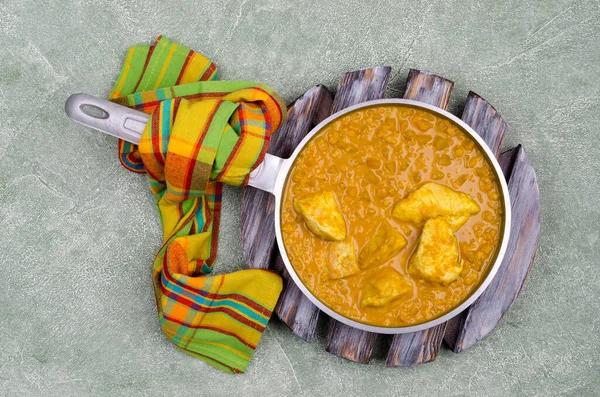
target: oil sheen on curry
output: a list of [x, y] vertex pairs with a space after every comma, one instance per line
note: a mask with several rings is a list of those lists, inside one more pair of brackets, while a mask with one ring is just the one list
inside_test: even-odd
[[464, 301], [479, 286], [494, 258], [499, 242], [502, 217], [500, 190], [491, 165], [475, 142], [458, 127], [447, 119], [430, 112], [405, 105], [389, 105], [361, 109], [347, 114], [326, 126], [306, 145], [293, 164], [285, 186], [281, 216], [283, 240], [289, 258], [298, 275], [313, 295], [337, 313], [356, 321], [372, 325], [393, 327], [419, 324], [443, 315]]

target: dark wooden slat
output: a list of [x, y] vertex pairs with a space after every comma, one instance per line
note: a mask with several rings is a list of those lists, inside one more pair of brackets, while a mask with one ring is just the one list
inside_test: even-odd
[[368, 364], [372, 355], [374, 346], [377, 338], [377, 334], [359, 330], [332, 319], [331, 320], [328, 340], [327, 351], [340, 357], [359, 363]]
[[[320, 314], [320, 310], [307, 299], [289, 277], [277, 248], [274, 242], [275, 238], [273, 234], [272, 244], [273, 250], [271, 267], [282, 275], [284, 282], [283, 290], [275, 310], [279, 318], [300, 338], [310, 342], [314, 337]], [[300, 142], [313, 127], [330, 115], [333, 99], [324, 86], [318, 86], [308, 92], [292, 105], [301, 114], [308, 116], [301, 118], [294, 118], [288, 121], [290, 133], [281, 135], [275, 134], [277, 139], [274, 143], [277, 148], [286, 148], [273, 154], [283, 157], [289, 157]], [[268, 226], [274, 227], [274, 215], [272, 211]], [[292, 136], [283, 143], [282, 137]], [[273, 196], [269, 194], [269, 199], [274, 201]], [[290, 116], [295, 116], [295, 110]]]
[[330, 321], [330, 328], [328, 336], [328, 342], [326, 347], [326, 351], [337, 356], [362, 364], [368, 364], [371, 358], [374, 346], [377, 338], [377, 334], [351, 327], [332, 318]]
[[[382, 98], [390, 76], [391, 67], [375, 67], [347, 73], [342, 76], [334, 101], [332, 109], [336, 112], [350, 106], [366, 101]], [[326, 350], [335, 355], [357, 362], [367, 364], [370, 360], [377, 335], [350, 327], [331, 318], [330, 329]]]
[[[440, 349], [446, 327], [446, 322], [435, 327], [413, 333], [394, 335], [386, 360], [386, 366], [411, 366], [435, 360]], [[446, 110], [454, 83], [433, 73], [411, 69], [409, 73], [404, 98], [424, 102]]]
[[457, 338], [461, 328], [461, 325], [464, 320], [466, 311], [464, 311], [459, 314], [450, 320], [446, 322], [446, 329], [443, 338], [443, 340], [452, 350], [455, 345]]
[[[246, 266], [250, 268], [268, 268], [275, 243], [274, 208], [275, 203], [274, 196], [269, 193], [248, 186], [244, 191], [241, 206], [241, 235], [244, 259]], [[288, 107], [288, 119], [273, 136], [268, 152], [279, 157], [289, 157], [295, 148], [302, 139], [316, 124], [329, 115], [332, 103], [332, 99], [325, 86], [317, 85], [308, 91]]]
[[508, 179], [512, 173], [512, 171], [516, 162], [519, 151], [515, 149], [519, 148], [517, 147], [506, 151], [501, 154], [498, 159], [500, 165], [505, 179]]
[[492, 150], [496, 157], [499, 157], [506, 130], [506, 124], [499, 112], [484, 99], [475, 93], [471, 91], [468, 96], [466, 104], [461, 118], [475, 130], [483, 139]]
[[447, 109], [454, 82], [432, 73], [415, 69], [410, 69], [407, 80], [407, 84], [403, 98], [416, 100], [445, 109]]
[[[506, 124], [500, 115], [492, 105], [475, 93], [471, 91], [468, 95], [464, 110], [461, 118], [475, 130], [483, 139], [497, 157], [499, 157], [506, 130]], [[451, 348], [455, 346], [456, 340], [461, 329], [461, 326], [468, 311], [464, 311], [447, 322], [447, 328], [445, 333], [444, 340]]]
[[[445, 328], [437, 326], [427, 329], [422, 332], [417, 332], [403, 335], [403, 337], [394, 337], [389, 351], [398, 352], [395, 354], [388, 354], [385, 365], [389, 367], [406, 366], [419, 364], [435, 360], [440, 348], [441, 342], [444, 336]], [[410, 348], [405, 347], [410, 346]]]
[[334, 100], [332, 108], [332, 114], [350, 106], [363, 102], [376, 99], [381, 99], [383, 96], [390, 77], [391, 67], [383, 66], [378, 67], [366, 68], [346, 73], [341, 77]]
[[283, 276], [283, 291], [275, 310], [279, 318], [300, 338], [308, 342], [313, 340], [321, 312], [301, 291], [290, 277], [286, 269], [282, 259], [276, 247], [272, 268]]
[[519, 146], [501, 155], [500, 162], [508, 182], [512, 213], [511, 234], [506, 254], [495, 278], [478, 300], [463, 313], [459, 321], [453, 327], [453, 334], [446, 334], [446, 341], [455, 352], [461, 352], [485, 337], [495, 327], [512, 305], [518, 296], [528, 276], [537, 250], [540, 230], [540, 210], [539, 191], [535, 172], [523, 147]]

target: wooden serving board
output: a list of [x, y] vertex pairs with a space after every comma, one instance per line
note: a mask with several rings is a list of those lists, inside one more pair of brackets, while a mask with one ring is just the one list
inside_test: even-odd
[[[277, 315], [296, 335], [308, 342], [312, 341], [318, 326], [329, 326], [327, 351], [340, 357], [365, 364], [370, 361], [377, 338], [384, 338], [389, 347], [385, 366], [411, 366], [435, 360], [444, 340], [454, 352], [461, 352], [485, 337], [499, 322], [515, 301], [527, 278], [537, 249], [540, 229], [540, 212], [539, 191], [534, 170], [522, 145], [500, 154], [501, 148], [507, 125], [495, 108], [477, 94], [469, 92], [461, 118], [479, 134], [497, 156], [508, 184], [512, 210], [511, 235], [505, 257], [495, 277], [484, 293], [467, 309], [448, 322], [420, 332], [395, 335], [379, 335], [355, 329], [328, 317], [308, 300], [289, 277], [275, 243], [274, 210], [274, 196], [251, 187], [245, 189], [242, 201], [242, 241], [246, 266], [256, 268], [270, 268], [280, 273], [284, 280], [284, 289], [276, 308]], [[316, 85], [288, 107], [288, 119], [273, 137], [269, 153], [282, 157], [289, 157], [302, 138], [324, 118], [346, 107], [369, 100], [382, 98], [391, 72], [391, 67], [374, 67], [346, 73], [342, 76], [334, 99], [325, 86]], [[410, 69], [403, 98], [421, 101], [446, 110], [455, 83], [440, 76], [428, 72]]]

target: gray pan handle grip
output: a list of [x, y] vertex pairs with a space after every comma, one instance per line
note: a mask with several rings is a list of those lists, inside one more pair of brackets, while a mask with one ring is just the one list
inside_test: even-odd
[[68, 117], [78, 123], [132, 143], [138, 144], [147, 122], [149, 118], [149, 115], [90, 95], [80, 93], [71, 95], [65, 103], [65, 110]]

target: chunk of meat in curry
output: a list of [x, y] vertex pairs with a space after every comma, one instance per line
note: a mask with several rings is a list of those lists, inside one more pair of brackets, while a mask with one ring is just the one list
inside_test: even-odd
[[402, 296], [413, 293], [413, 284], [406, 279], [400, 274], [391, 268], [386, 268], [374, 274], [369, 278], [362, 291], [361, 298], [361, 306], [366, 306], [381, 307]]
[[384, 263], [388, 261], [398, 254], [407, 244], [406, 238], [392, 227], [388, 222], [383, 222], [378, 228], [374, 236], [363, 248], [360, 253], [360, 268], [367, 268], [371, 266]]
[[470, 196], [466, 194], [436, 183], [430, 182], [423, 185], [411, 193], [397, 204], [393, 210], [393, 216], [400, 221], [411, 221], [416, 223], [420, 223], [426, 219], [441, 217], [449, 224], [453, 231], [457, 231], [472, 215], [476, 214], [480, 211], [480, 207]]
[[439, 283], [446, 285], [456, 280], [459, 276], [463, 268], [462, 264], [459, 260], [459, 248], [457, 240], [450, 225], [444, 220], [440, 218], [426, 220], [423, 230], [417, 249], [409, 261], [409, 271], [414, 274], [421, 277], [426, 280]]
[[294, 208], [303, 218], [309, 230], [318, 236], [328, 240], [336, 240], [340, 241], [346, 239], [346, 224], [342, 213], [334, 194], [330, 191], [325, 191], [302, 198], [294, 200]]
[[331, 243], [329, 251], [328, 270], [328, 277], [331, 279], [340, 279], [358, 273], [360, 270], [353, 243], [350, 241], [337, 241], [332, 243]]

